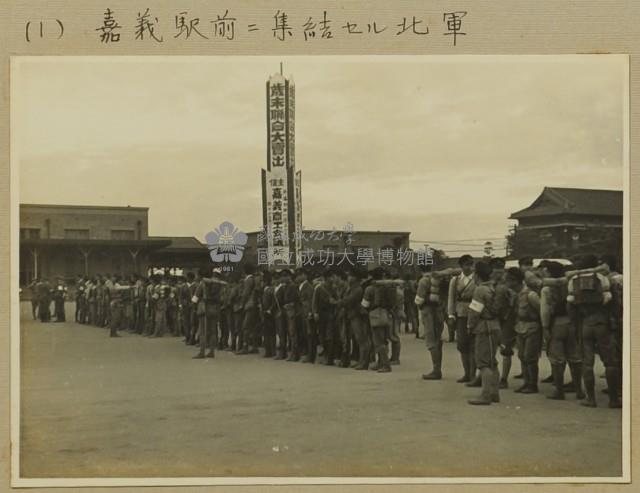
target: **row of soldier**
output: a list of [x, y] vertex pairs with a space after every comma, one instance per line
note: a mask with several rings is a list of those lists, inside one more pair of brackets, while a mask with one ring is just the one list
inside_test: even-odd
[[[539, 360], [544, 349], [551, 365], [552, 375], [543, 381], [554, 383], [554, 391], [547, 397], [563, 401], [566, 391], [574, 392], [586, 407], [596, 407], [594, 367], [595, 357], [599, 356], [604, 366], [610, 408], [621, 408], [622, 380], [622, 336], [623, 330], [622, 275], [615, 271], [615, 258], [585, 255], [578, 258], [568, 267], [554, 261], [543, 261], [535, 269], [531, 257], [520, 258], [519, 265], [505, 270], [505, 260], [498, 258], [475, 263], [472, 257], [465, 255], [459, 259], [459, 268], [434, 271], [427, 265], [418, 285], [415, 301], [420, 308], [427, 346], [431, 355], [433, 370], [422, 378], [426, 380], [440, 380], [442, 376], [442, 332], [446, 310], [448, 327], [454, 327], [464, 374], [458, 381], [472, 387], [482, 387], [480, 398], [469, 400], [470, 404], [487, 405], [500, 400], [499, 389], [507, 388], [515, 347], [521, 364], [523, 383], [514, 391], [526, 394], [538, 394], [539, 374]], [[568, 365], [572, 381], [565, 385], [564, 376]], [[502, 356], [502, 366], [500, 371], [496, 358], [498, 350]]]
[[[527, 394], [538, 393], [539, 360], [544, 349], [553, 368], [550, 380], [556, 389], [549, 397], [563, 400], [566, 392], [572, 392], [588, 406], [596, 406], [593, 371], [596, 353], [605, 364], [610, 406], [619, 408], [622, 382], [621, 361], [622, 333], [622, 276], [613, 269], [613, 259], [599, 259], [592, 255], [583, 256], [568, 268], [556, 262], [544, 261], [534, 270], [532, 258], [521, 259], [518, 268], [505, 269], [505, 260], [498, 258], [478, 261], [467, 255], [460, 258], [459, 268], [438, 270], [426, 265], [418, 282], [411, 276], [390, 278], [382, 267], [366, 273], [353, 268], [346, 276], [334, 269], [311, 272], [304, 269], [256, 272], [248, 265], [242, 279], [235, 274], [223, 275], [219, 268], [184, 277], [152, 276], [149, 280], [136, 275], [126, 279], [99, 276], [77, 282], [76, 321], [107, 327], [114, 338], [120, 328], [158, 338], [167, 333], [184, 337], [187, 344], [200, 344], [196, 358], [214, 357], [216, 348], [243, 354], [258, 353], [261, 346], [265, 357], [315, 363], [319, 345], [324, 364], [367, 369], [390, 372], [391, 365], [400, 363], [400, 328], [403, 321], [418, 336], [418, 312], [423, 324], [426, 343], [433, 365], [433, 371], [422, 376], [426, 380], [442, 379], [442, 342], [445, 323], [451, 338], [454, 333], [464, 373], [458, 382], [483, 389], [480, 398], [469, 401], [476, 405], [499, 401], [499, 388], [507, 388], [515, 348], [521, 365], [523, 383], [515, 391]], [[564, 385], [564, 373], [568, 365], [572, 381]], [[495, 358], [498, 350], [503, 358], [500, 372]]]
[[[418, 334], [417, 310], [413, 302], [416, 281], [408, 277], [406, 281], [386, 282], [385, 306], [389, 313], [389, 338], [391, 353], [389, 358], [386, 339], [383, 348], [372, 349], [375, 341], [361, 304], [367, 282], [373, 282], [373, 277], [362, 282], [365, 273], [355, 270], [346, 275], [337, 270], [329, 269], [314, 273], [304, 269], [257, 272], [247, 265], [242, 280], [237, 274], [224, 275], [219, 268], [200, 271], [199, 276], [189, 273], [184, 277], [155, 275], [147, 279], [135, 275], [128, 278], [101, 276], [89, 279], [79, 278], [76, 292], [76, 321], [110, 328], [111, 337], [118, 337], [118, 330], [126, 330], [152, 337], [161, 337], [167, 333], [184, 338], [186, 344], [199, 345], [199, 351], [195, 358], [214, 357], [216, 349], [233, 351], [237, 354], [259, 353], [259, 346], [264, 348], [264, 357], [316, 363], [319, 345], [324, 364], [360, 369], [373, 369], [383, 372], [391, 372], [391, 365], [400, 363], [400, 328], [403, 320]], [[380, 283], [385, 273], [380, 269], [373, 273]], [[374, 365], [376, 354], [383, 354]]]

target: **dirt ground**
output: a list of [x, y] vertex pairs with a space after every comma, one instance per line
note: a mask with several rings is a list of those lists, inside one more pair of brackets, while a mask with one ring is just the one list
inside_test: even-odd
[[[478, 392], [455, 382], [461, 371], [455, 344], [445, 343], [444, 381], [424, 382], [419, 375], [430, 368], [424, 342], [409, 334], [402, 336], [402, 364], [387, 374], [271, 360], [255, 355], [239, 356], [220, 351], [214, 360], [192, 360], [195, 350], [173, 337], [151, 339], [125, 333], [120, 339], [109, 339], [107, 330], [73, 323], [41, 323], [32, 321], [28, 304], [23, 304], [21, 331], [21, 476], [29, 477], [334, 476], [404, 476], [427, 477], [468, 476], [617, 476], [621, 474], [621, 411], [606, 408], [606, 397], [599, 392], [605, 381], [598, 378], [599, 409], [580, 407], [571, 393], [568, 401], [549, 401], [544, 394], [551, 392], [548, 384], [541, 385], [541, 395], [521, 395], [510, 389], [501, 392], [502, 403], [478, 408], [465, 403]], [[549, 375], [548, 364], [543, 356], [541, 376]]]

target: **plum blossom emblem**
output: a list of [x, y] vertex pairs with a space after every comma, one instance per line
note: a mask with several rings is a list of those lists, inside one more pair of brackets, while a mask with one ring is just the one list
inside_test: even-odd
[[212, 261], [217, 262], [238, 262], [242, 259], [248, 237], [245, 233], [241, 231], [229, 221], [225, 221], [212, 231], [205, 236], [206, 241]]

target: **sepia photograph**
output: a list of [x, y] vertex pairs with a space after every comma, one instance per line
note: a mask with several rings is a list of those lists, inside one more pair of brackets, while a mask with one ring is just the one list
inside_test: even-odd
[[23, 56], [11, 57], [11, 153], [14, 268], [12, 320], [15, 404], [13, 457], [20, 479], [98, 485], [190, 480], [192, 484], [269, 484], [341, 482], [621, 482], [628, 479], [630, 454], [628, 275], [628, 181], [629, 57], [621, 55], [553, 55], [361, 56]]

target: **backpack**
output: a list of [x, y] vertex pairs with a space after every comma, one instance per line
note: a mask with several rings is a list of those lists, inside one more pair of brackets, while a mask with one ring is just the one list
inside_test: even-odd
[[517, 295], [517, 303], [516, 307], [518, 320], [524, 322], [531, 322], [539, 320], [539, 313], [532, 308], [529, 302], [529, 294], [531, 291], [529, 288], [525, 287]]
[[390, 284], [386, 285], [380, 285], [376, 286], [374, 294], [374, 306], [383, 308], [389, 310], [393, 310], [396, 304], [397, 298], [396, 289], [394, 285]]
[[490, 286], [491, 297], [490, 302], [485, 305], [481, 314], [481, 318], [486, 319], [491, 319], [500, 318], [501, 315], [500, 310], [500, 306], [498, 298], [496, 295], [496, 291], [495, 286]]
[[567, 314], [566, 299], [567, 295], [567, 291], [566, 285], [561, 286], [551, 286], [553, 301], [553, 313], [554, 317], [559, 317], [568, 315]]
[[604, 300], [602, 283], [597, 274], [595, 273], [591, 274], [576, 275], [573, 279], [572, 287], [575, 305], [596, 304], [601, 304]]
[[217, 282], [205, 282], [204, 285], [204, 291], [203, 289], [204, 299], [209, 303], [216, 303], [220, 301], [220, 297], [222, 285]]

